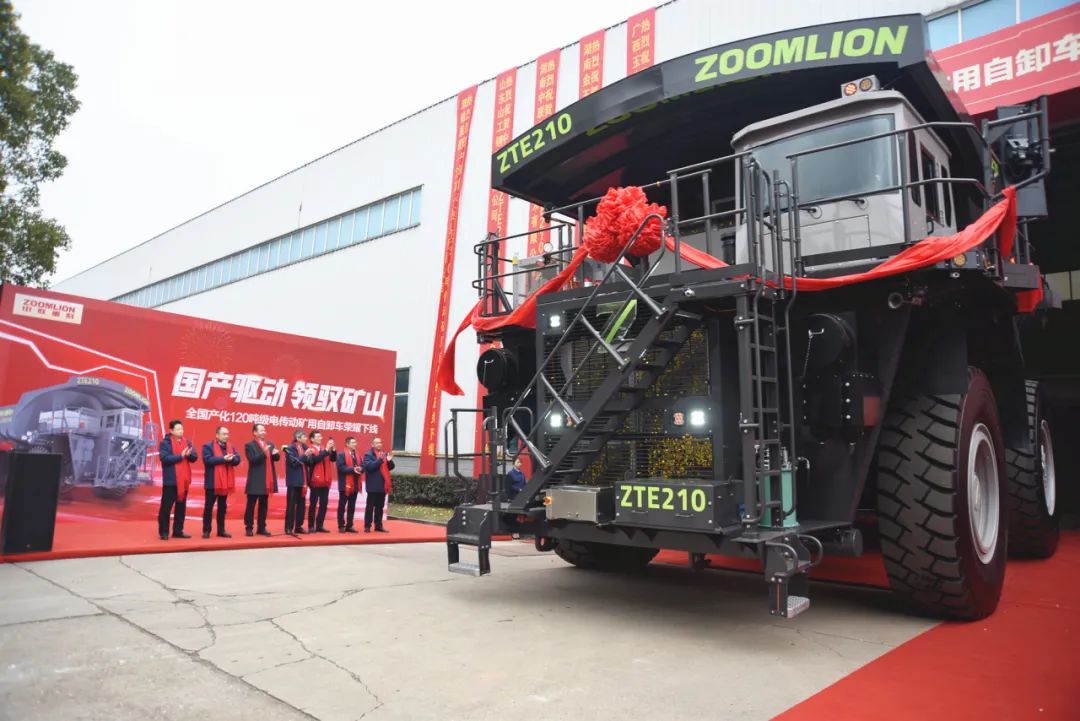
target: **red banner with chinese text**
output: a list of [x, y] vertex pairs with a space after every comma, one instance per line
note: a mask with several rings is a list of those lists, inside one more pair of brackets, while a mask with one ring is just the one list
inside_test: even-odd
[[652, 8], [629, 17], [627, 24], [627, 72], [628, 76], [652, 66], [655, 60], [655, 26], [656, 8]]
[[952, 86], [971, 114], [978, 115], [990, 112], [999, 106], [1030, 101], [1041, 95], [1050, 95], [1080, 86], [1080, 4], [1073, 4], [1065, 8], [969, 41], [938, 50], [933, 53]]
[[[65, 500], [58, 512], [59, 521], [146, 521], [155, 516], [163, 480], [158, 448], [171, 420], [179, 420], [197, 454], [221, 425], [229, 429], [229, 441], [243, 456], [236, 469], [237, 493], [242, 500], [249, 468], [243, 446], [253, 439], [252, 425], [265, 425], [266, 439], [279, 449], [290, 443], [294, 430], [319, 430], [341, 450], [348, 436], [356, 437], [360, 451], [366, 451], [375, 436], [389, 441], [393, 429], [395, 354], [391, 351], [305, 337], [7, 284], [0, 288], [0, 450], [42, 451], [61, 454], [61, 482]], [[188, 523], [194, 523], [203, 501], [204, 462], [200, 459], [191, 466], [193, 486], [188, 498]], [[284, 514], [285, 460], [275, 462], [278, 492], [269, 505], [273, 519]], [[245, 504], [229, 502], [229, 517], [241, 516]]]
[[[536, 64], [536, 84], [534, 98], [534, 125], [542, 122], [552, 115], [556, 109], [559, 66], [562, 51], [557, 49], [540, 56]], [[534, 257], [540, 254], [550, 234], [546, 231], [530, 234], [527, 239], [526, 257]], [[528, 230], [533, 231], [549, 226], [543, 220], [543, 207], [530, 204]]]
[[603, 61], [605, 30], [601, 30], [583, 37], [579, 44], [579, 99], [587, 96], [600, 89], [603, 84]]
[[[516, 95], [516, 81], [517, 69], [513, 68], [498, 75], [495, 82], [495, 94], [492, 145], [492, 153], [509, 143], [513, 136], [513, 124]], [[505, 193], [490, 188], [486, 231], [501, 238], [507, 234], [507, 213], [509, 198]], [[483, 444], [482, 424], [483, 416], [476, 413], [475, 424], [475, 443], [478, 450]], [[501, 243], [499, 249], [498, 275], [505, 273], [505, 251]], [[482, 383], [478, 382], [477, 389], [477, 408], [483, 407], [483, 399], [487, 392]], [[481, 459], [474, 458], [474, 475], [479, 476]], [[491, 347], [490, 344], [482, 344], [479, 350], [481, 354]], [[491, 282], [501, 284], [503, 279], [499, 278]]]
[[460, 202], [465, 171], [469, 137], [477, 87], [475, 85], [460, 92], [457, 97], [456, 116], [455, 148], [444, 249], [443, 275], [438, 304], [432, 354], [432, 367], [429, 376], [419, 469], [421, 473], [432, 474], [436, 472], [436, 457], [442, 392], [439, 386], [436, 368], [446, 341], [447, 320], [450, 304]]

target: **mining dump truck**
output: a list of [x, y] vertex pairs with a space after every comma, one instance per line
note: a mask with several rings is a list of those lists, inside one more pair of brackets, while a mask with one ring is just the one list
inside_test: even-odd
[[26, 392], [14, 406], [0, 408], [0, 438], [14, 444], [15, 450], [61, 454], [61, 491], [68, 495], [76, 486], [90, 486], [95, 494], [107, 498], [118, 498], [141, 484], [151, 482], [152, 470], [147, 450], [157, 442], [157, 425], [145, 421], [150, 405], [142, 394], [118, 382], [92, 376], [74, 376], [67, 383]]
[[[520, 235], [478, 242], [478, 340], [491, 344], [477, 366], [486, 392], [482, 409], [455, 409], [446, 429], [454, 473], [463, 477], [461, 460], [477, 457], [481, 496], [455, 509], [447, 534], [450, 571], [486, 575], [492, 536], [519, 532], [579, 568], [623, 571], [644, 568], [660, 549], [758, 558], [762, 564], [770, 614], [791, 618], [809, 607], [809, 572], [827, 555], [860, 555], [867, 526], [875, 529], [891, 589], [912, 611], [959, 620], [986, 617], [1000, 600], [1007, 555], [1051, 556], [1058, 542], [1053, 437], [1039, 384], [1024, 359], [1019, 326], [1056, 305], [1037, 267], [1031, 229], [1045, 216], [1050, 154], [1046, 100], [1002, 108], [976, 123], [969, 118], [928, 53], [924, 18], [910, 14], [824, 25], [730, 43], [656, 65], [583, 98], [494, 153], [493, 188], [542, 206], [551, 225], [541, 259], [512, 265], [509, 251]], [[521, 274], [556, 276], [579, 254], [587, 222], [611, 187], [639, 187], [667, 211], [648, 214], [611, 263], [580, 263], [563, 288], [539, 294], [527, 319], [513, 312], [529, 294]], [[481, 414], [484, 441], [474, 454], [456, 451], [457, 425]], [[639, 258], [627, 252], [649, 223], [662, 224], [666, 241], [653, 254]], [[515, 496], [502, 480], [510, 460], [527, 456], [532, 478]], [[463, 546], [477, 548], [476, 562], [461, 558]]]

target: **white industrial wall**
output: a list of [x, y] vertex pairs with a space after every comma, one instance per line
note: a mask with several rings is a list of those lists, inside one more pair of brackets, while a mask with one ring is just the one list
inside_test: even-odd
[[[112, 298], [228, 254], [407, 189], [422, 185], [422, 209], [419, 227], [375, 239], [160, 306], [164, 310], [268, 329], [397, 350], [398, 367], [411, 369], [406, 449], [419, 452], [440, 281], [447, 269], [442, 268], [455, 128], [455, 101], [453, 97], [282, 176], [55, 286], [58, 291], [97, 298]], [[916, 12], [931, 13], [955, 4], [955, 0], [826, 0], [795, 2], [771, 0], [743, 3], [714, 0], [676, 0], [657, 9], [656, 63], [707, 47], [760, 34], [839, 20]], [[475, 301], [473, 244], [484, 236], [489, 184], [495, 83], [487, 80], [478, 89], [461, 203], [449, 325], [453, 329]], [[465, 399], [444, 398], [440, 429], [455, 405], [473, 405], [476, 395], [474, 335], [465, 333], [457, 349], [458, 380], [466, 394]], [[532, 126], [536, 63], [530, 61], [518, 69], [514, 135]], [[609, 28], [605, 38], [604, 85], [623, 79], [626, 71], [626, 24]], [[562, 108], [577, 100], [579, 51], [576, 42], [562, 49], [556, 106]], [[510, 233], [527, 229], [527, 204], [514, 200], [509, 211]], [[471, 444], [470, 428], [459, 441]]]

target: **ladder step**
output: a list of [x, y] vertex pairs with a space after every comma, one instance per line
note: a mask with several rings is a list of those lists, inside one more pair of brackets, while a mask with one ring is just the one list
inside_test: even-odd
[[476, 563], [460, 561], [448, 565], [449, 572], [478, 577], [490, 572], [481, 568], [481, 564]]
[[685, 341], [685, 339], [681, 340], [667, 339], [657, 339], [650, 344], [653, 348], [675, 351], [681, 348]]
[[680, 309], [675, 311], [674, 316], [676, 318], [694, 321], [699, 321], [704, 317], [700, 314], [685, 310]]
[[752, 379], [757, 380], [769, 382], [777, 382], [778, 378], [775, 376], [760, 376], [752, 373]]
[[660, 372], [666, 369], [667, 365], [661, 365], [652, 363], [643, 362], [636, 364], [634, 370], [648, 371], [653, 372]]
[[447, 533], [447, 541], [460, 544], [479, 547], [482, 545], [480, 536], [478, 534], [458, 533]]
[[806, 597], [793, 595], [789, 595], [787, 599], [786, 618], [792, 618], [809, 609], [810, 605], [810, 600]]

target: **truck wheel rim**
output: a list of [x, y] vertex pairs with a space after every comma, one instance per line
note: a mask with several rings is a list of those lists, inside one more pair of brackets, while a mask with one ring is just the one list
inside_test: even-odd
[[1053, 516], [1055, 511], [1056, 503], [1056, 484], [1054, 458], [1050, 431], [1047, 422], [1043, 420], [1040, 426], [1040, 442], [1039, 446], [1042, 481], [1045, 502], [1048, 515]]
[[969, 516], [974, 546], [980, 561], [984, 564], [988, 564], [994, 556], [999, 530], [999, 484], [997, 456], [992, 438], [986, 424], [979, 423], [973, 430], [969, 446], [967, 481]]

